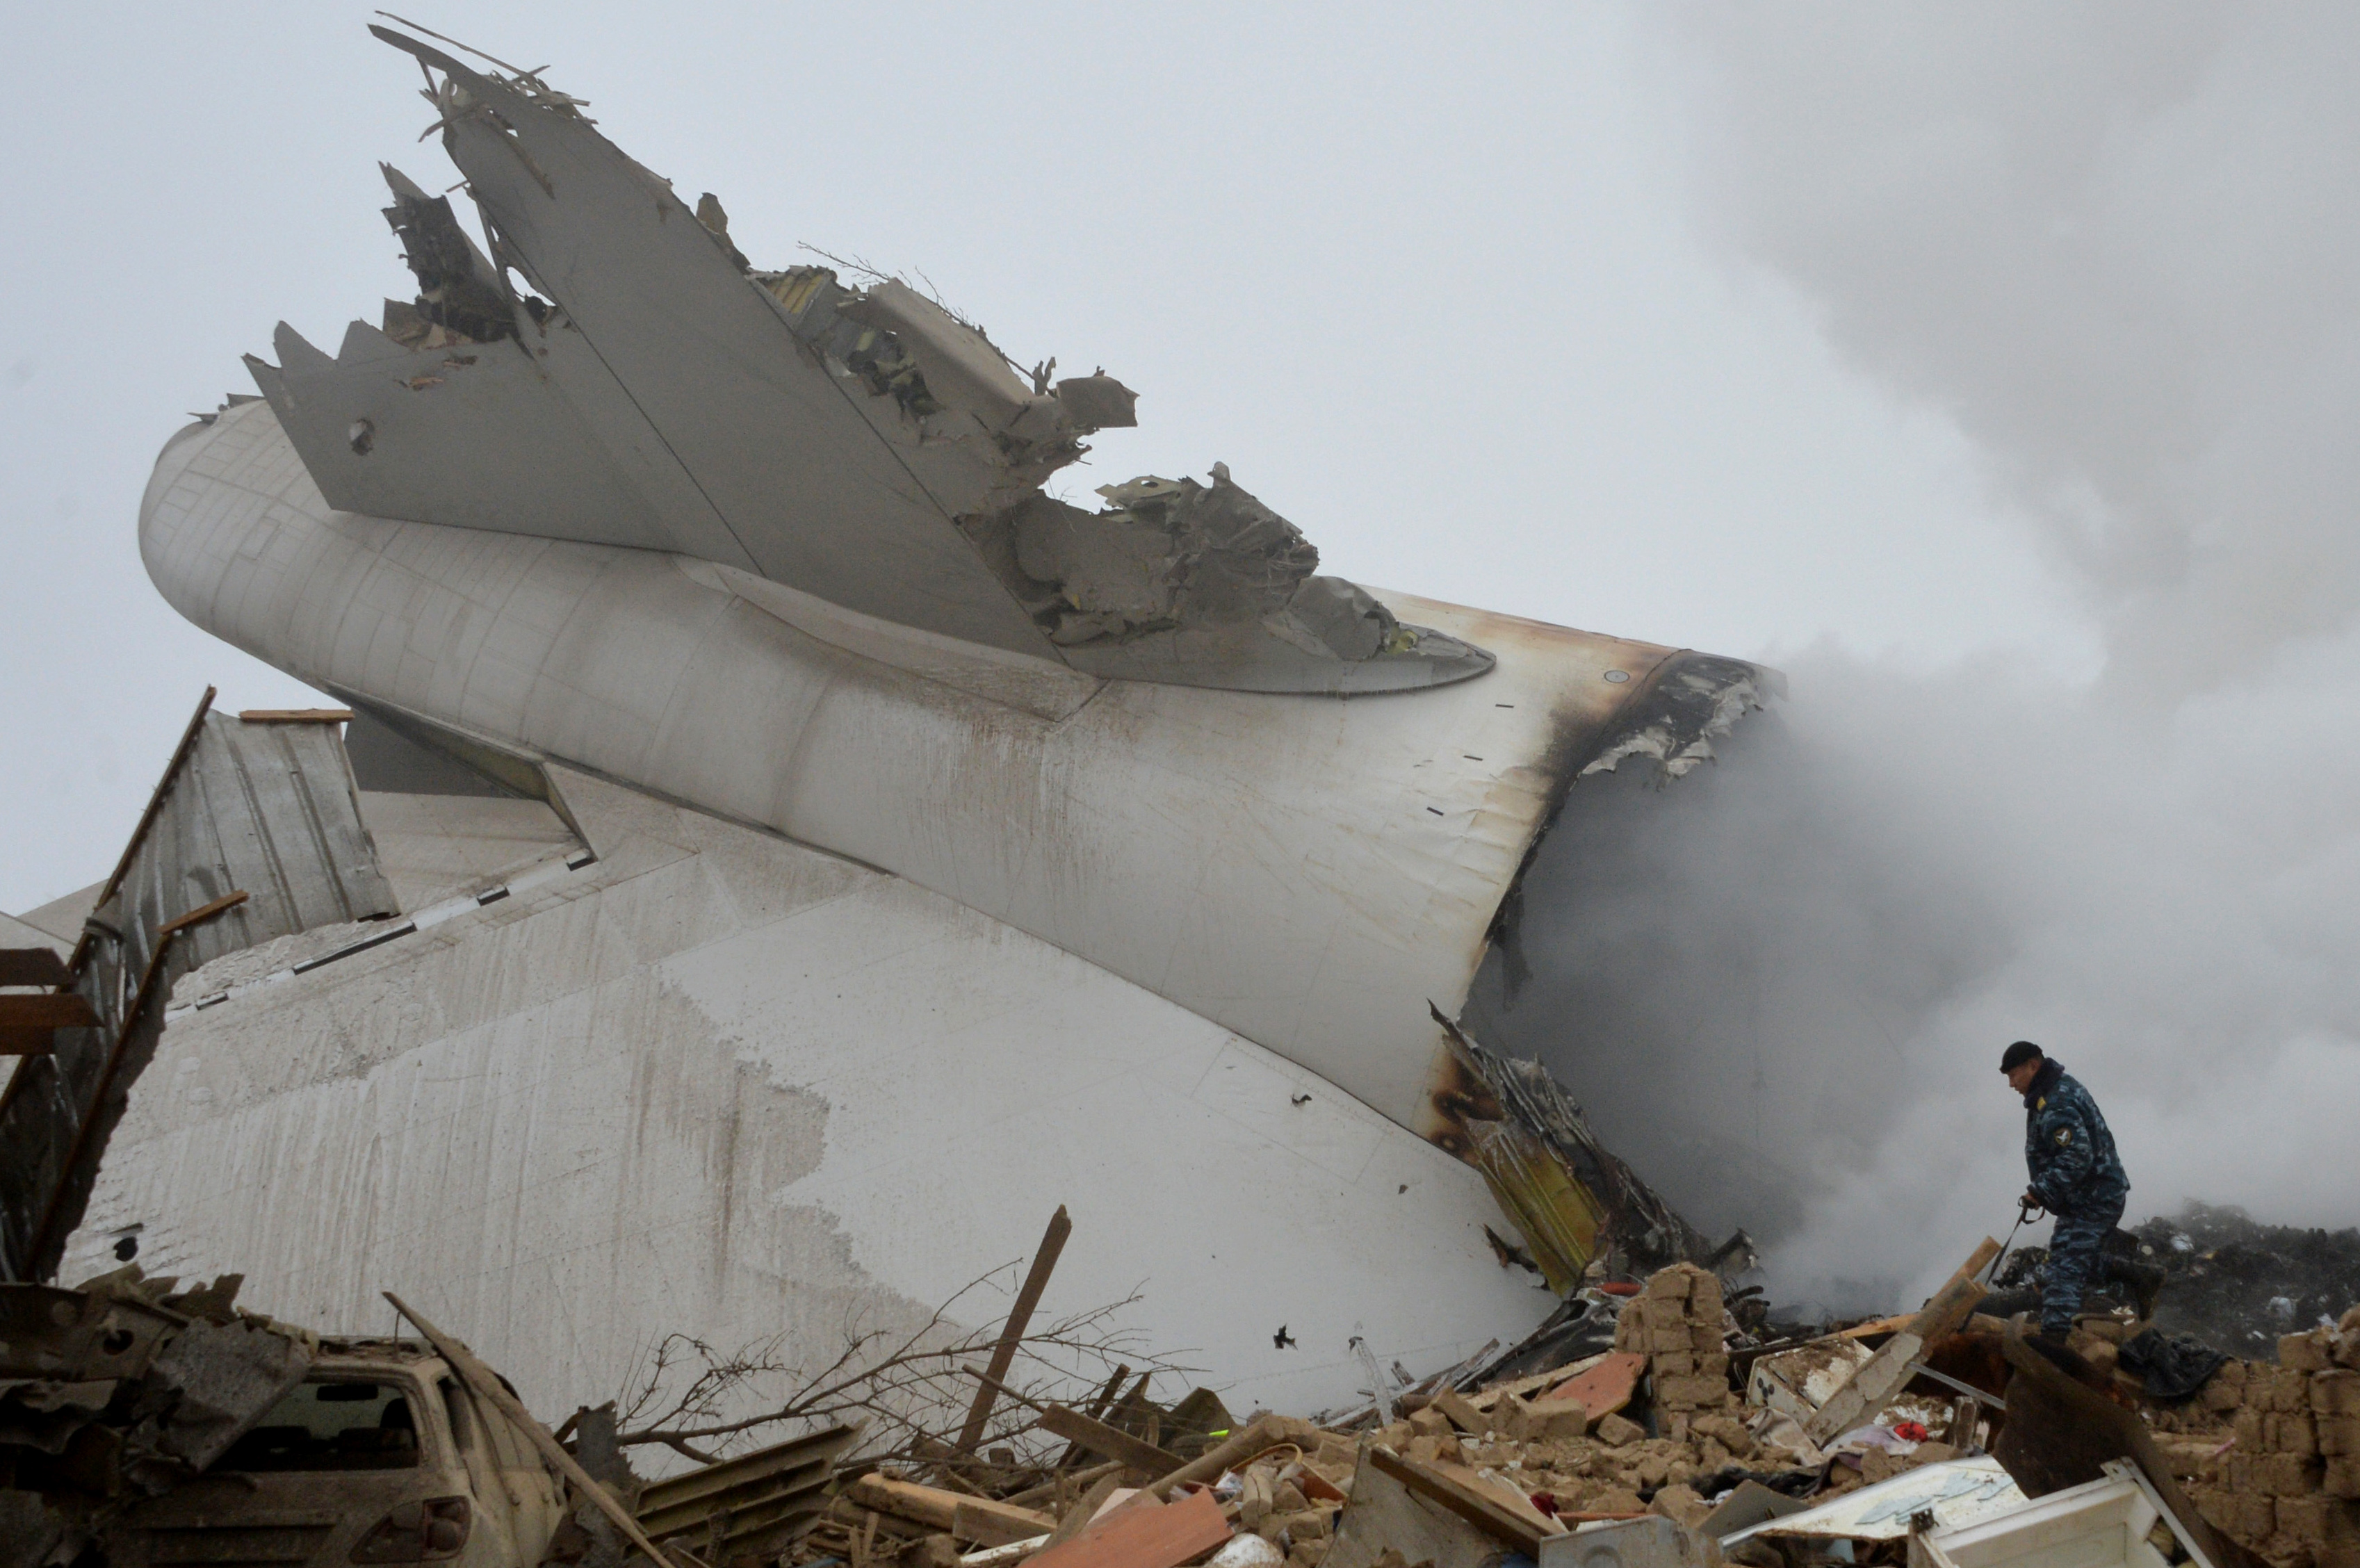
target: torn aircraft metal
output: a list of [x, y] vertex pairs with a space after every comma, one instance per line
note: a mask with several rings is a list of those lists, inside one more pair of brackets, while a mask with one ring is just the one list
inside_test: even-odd
[[859, 613], [1107, 676], [1281, 692], [1410, 690], [1481, 674], [1491, 656], [1452, 637], [1405, 624], [1356, 584], [1316, 574], [1317, 550], [1215, 464], [1210, 486], [1147, 477], [1101, 490], [1113, 505], [1092, 513], [1043, 495], [1041, 483], [1082, 455], [1091, 430], [1136, 423], [1134, 393], [1107, 375], [1028, 383], [980, 331], [896, 278], [849, 288], [828, 267], [754, 272], [727, 237], [727, 215], [708, 193], [694, 210], [599, 134], [572, 98], [479, 73], [429, 45], [379, 27], [376, 35], [442, 74], [432, 93], [444, 145], [480, 209], [497, 262], [465, 234], [449, 205], [388, 165], [388, 211], [420, 288], [414, 304], [388, 303], [383, 331], [355, 321], [333, 359], [281, 324], [276, 366], [249, 357], [249, 369], [329, 503], [357, 514], [674, 551], [754, 573]]
[[1484, 1048], [1435, 1007], [1431, 1014], [1450, 1045], [1449, 1068], [1429, 1095], [1437, 1143], [1480, 1171], [1530, 1247], [1535, 1267], [1559, 1295], [1578, 1290], [1590, 1263], [1619, 1247], [1624, 1265], [1646, 1270], [1683, 1261], [1701, 1262], [1711, 1251], [1708, 1240], [1594, 1137], [1579, 1106], [1538, 1062], [1514, 1061]]
[[[366, 1323], [371, 1279], [450, 1279], [464, 1331], [545, 1387], [579, 1391], [661, 1321], [719, 1345], [792, 1323], [812, 1350], [847, 1301], [890, 1317], [1004, 1262], [1042, 1192], [1112, 1241], [1059, 1290], [1104, 1301], [1154, 1275], [1158, 1328], [1257, 1403], [1332, 1402], [1360, 1376], [1349, 1340], [1448, 1362], [1531, 1330], [1530, 1277], [1494, 1266], [1495, 1192], [1560, 1290], [1602, 1252], [1681, 1257], [1696, 1238], [1596, 1149], [1537, 1067], [1491, 1060], [1483, 1096], [1543, 1159], [1529, 1204], [1436, 1090], [1471, 1060], [1427, 1011], [1461, 1009], [1539, 845], [1598, 767], [1693, 768], [1768, 683], [1753, 665], [1355, 585], [1226, 469], [1105, 485], [1095, 511], [1043, 493], [1092, 431], [1136, 421], [1135, 394], [1116, 377], [1020, 371], [978, 331], [899, 280], [748, 262], [717, 199], [684, 203], [537, 76], [495, 77], [399, 34], [380, 34], [430, 68], [438, 127], [483, 223], [387, 171], [415, 292], [324, 354], [284, 327], [258, 387], [167, 442], [141, 506], [141, 554], [160, 593], [194, 623], [352, 706], [357, 757], [398, 741], [417, 755], [360, 792], [402, 913], [377, 944], [323, 931], [189, 978], [67, 1261], [86, 1268], [120, 1237], [306, 1283], [326, 1325]], [[1218, 1278], [1158, 1267], [1192, 1214], [1254, 1204], [1275, 1179], [1306, 1217], [1225, 1239]], [[241, 1147], [315, 1150], [313, 1191], [262, 1182]], [[496, 782], [497, 800], [428, 789], [437, 766]], [[554, 1301], [574, 1328], [563, 1345], [540, 1332]]]

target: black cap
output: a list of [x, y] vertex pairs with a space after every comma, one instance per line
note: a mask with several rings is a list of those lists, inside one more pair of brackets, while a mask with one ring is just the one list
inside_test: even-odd
[[2038, 1046], [2027, 1040], [2018, 1040], [2006, 1047], [1999, 1069], [2004, 1073], [2012, 1072], [2022, 1065], [2042, 1059], [2043, 1053]]

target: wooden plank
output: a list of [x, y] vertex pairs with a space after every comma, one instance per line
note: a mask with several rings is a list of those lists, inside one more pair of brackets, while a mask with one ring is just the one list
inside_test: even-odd
[[355, 716], [351, 709], [260, 709], [241, 711], [238, 716], [243, 723], [348, 723]]
[[1232, 1535], [1231, 1527], [1209, 1491], [1197, 1491], [1164, 1506], [1125, 1506], [1071, 1539], [1051, 1546], [1028, 1560], [1027, 1568], [1174, 1568], [1222, 1544]]
[[1581, 1405], [1593, 1423], [1606, 1415], [1620, 1410], [1629, 1404], [1647, 1367], [1647, 1356], [1633, 1352], [1610, 1353], [1603, 1359], [1530, 1401], [1535, 1408], [1552, 1403], [1576, 1403]]
[[63, 961], [54, 950], [47, 947], [0, 949], [0, 985], [54, 987], [64, 983], [68, 973]]
[[159, 937], [193, 926], [246, 902], [250, 896], [246, 890], [235, 890], [166, 921], [157, 928]]
[[1366, 1453], [1371, 1466], [1493, 1537], [1536, 1559], [1542, 1541], [1563, 1530], [1538, 1527], [1488, 1489], [1472, 1487], [1431, 1467], [1399, 1457], [1384, 1448], [1371, 1445]]
[[1051, 1532], [1058, 1521], [1043, 1512], [872, 1473], [855, 1480], [846, 1493], [856, 1503], [988, 1546], [996, 1546]]
[[1225, 1471], [1284, 1440], [1284, 1428], [1279, 1418], [1268, 1416], [1252, 1422], [1217, 1446], [1175, 1469], [1162, 1473], [1146, 1489], [1160, 1497], [1168, 1497], [1174, 1488], [1192, 1483], [1215, 1481]]
[[1896, 1333], [1906, 1329], [1915, 1317], [1916, 1313], [1902, 1313], [1864, 1323], [1839, 1331], [1830, 1337], [1847, 1340], [1860, 1340]]
[[43, 993], [0, 993], [0, 1028], [36, 1029], [97, 1027], [101, 1021], [84, 996], [70, 992]]
[[54, 1032], [48, 1028], [0, 1026], [0, 1056], [27, 1056], [54, 1054]]
[[[1548, 1371], [1491, 1386], [1470, 1397], [1469, 1403], [1475, 1410], [1483, 1411], [1493, 1410], [1502, 1399], [1521, 1397], [1562, 1380], [1568, 1376], [1568, 1367], [1559, 1367]], [[1604, 1357], [1595, 1356], [1574, 1364], [1570, 1370], [1578, 1372], [1598, 1364]]]
[[1494, 1501], [1531, 1526], [1550, 1534], [1564, 1533], [1564, 1528], [1533, 1503], [1529, 1496], [1503, 1476], [1484, 1477], [1470, 1466], [1438, 1459], [1426, 1466], [1442, 1478], [1455, 1483], [1488, 1501]]
[[1185, 1466], [1188, 1461], [1157, 1446], [1062, 1406], [1050, 1406], [1042, 1413], [1038, 1424], [1043, 1430], [1065, 1438], [1103, 1456], [1122, 1461], [1151, 1475], [1162, 1475]]
[[678, 1568], [646, 1535], [633, 1516], [603, 1486], [594, 1480], [550, 1432], [464, 1344], [442, 1333], [388, 1290], [383, 1296], [401, 1316], [408, 1318], [475, 1393], [506, 1415], [531, 1442], [538, 1452], [572, 1485], [576, 1494], [591, 1501], [627, 1539], [660, 1568]]
[[977, 1394], [956, 1445], [962, 1452], [972, 1453], [982, 1440], [998, 1389], [1011, 1369], [1015, 1354], [1072, 1227], [1065, 1207], [1061, 1204], [1051, 1219], [986, 1368], [987, 1376]]
[[1910, 1365], [1922, 1357], [1926, 1345], [1955, 1332], [1964, 1324], [1987, 1290], [1972, 1277], [1995, 1257], [2000, 1244], [1987, 1236], [1967, 1261], [1914, 1318], [1890, 1339], [1804, 1424], [1807, 1436], [1820, 1444], [1870, 1419], [1900, 1390], [1911, 1377]]
[[[1114, 1400], [1130, 1371], [1129, 1365], [1119, 1363], [1104, 1387], [1084, 1413], [1094, 1419], [1100, 1419]], [[1053, 1467], [1058, 1470], [1069, 1470], [1084, 1451], [1078, 1443], [1070, 1443]]]

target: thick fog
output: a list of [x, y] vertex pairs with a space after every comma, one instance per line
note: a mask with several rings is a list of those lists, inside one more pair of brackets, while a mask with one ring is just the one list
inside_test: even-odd
[[1578, 1083], [1604, 1131], [1702, 1221], [1769, 1238], [1773, 1293], [1874, 1305], [1939, 1277], [1983, 1230], [2005, 1235], [2024, 1173], [1998, 1054], [2015, 1038], [2037, 1040], [2093, 1089], [2133, 1177], [2132, 1219], [2199, 1197], [2299, 1225], [2360, 1222], [2360, 528], [2355, 243], [2360, 241], [2360, 104], [2348, 89], [2360, 21], [2347, 7], [1928, 7], [1683, 8], [1651, 40], [1687, 111], [1694, 211], [1731, 267], [1766, 273], [1798, 289], [1845, 360], [1904, 401], [1938, 411], [1972, 440], [1994, 506], [2024, 521], [2103, 635], [2095, 678], [2030, 650], [1928, 668], [1811, 643], [1779, 652], [1791, 697], [1734, 740], [1722, 765], [1656, 789], [1636, 778], [1583, 782], [1535, 875], [1524, 942], [1535, 977], [1485, 1021]]

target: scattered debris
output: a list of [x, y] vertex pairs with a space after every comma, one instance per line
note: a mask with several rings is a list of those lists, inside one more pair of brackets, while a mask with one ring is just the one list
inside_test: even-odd
[[[1033, 1324], [1072, 1225], [1059, 1207], [1004, 1322], [968, 1332], [948, 1316], [847, 1336], [836, 1362], [816, 1369], [676, 1334], [654, 1345], [637, 1391], [551, 1428], [469, 1347], [388, 1293], [419, 1338], [325, 1338], [235, 1307], [237, 1275], [185, 1290], [129, 1266], [72, 1288], [0, 1283], [0, 1565], [467, 1563], [473, 1568], [1608, 1568], [1997, 1567], [2360, 1568], [2360, 1232], [2287, 1232], [2202, 1206], [2128, 1235], [2114, 1271], [2125, 1304], [2084, 1314], [2066, 1348], [2028, 1343], [1977, 1279], [2000, 1249], [1988, 1238], [1916, 1313], [1774, 1334], [1742, 1230], [1716, 1247], [1597, 1141], [1574, 1099], [1541, 1068], [1491, 1052], [1435, 1009], [1449, 1048], [1426, 1100], [1434, 1141], [1481, 1171], [1521, 1241], [1485, 1230], [1502, 1267], [1536, 1272], [1562, 1301], [1531, 1334], [1421, 1375], [1353, 1334], [1361, 1401], [1313, 1418], [1229, 1411], [1214, 1388], [1158, 1402], [1182, 1369], [1123, 1346], [1102, 1312]], [[1439, 685], [1493, 668], [1483, 649], [1402, 622], [1228, 473], [1103, 485], [1094, 513], [1044, 493], [1095, 430], [1136, 424], [1136, 393], [1111, 376], [1026, 371], [930, 289], [846, 264], [759, 271], [736, 246], [717, 196], [688, 207], [533, 71], [482, 72], [410, 37], [377, 29], [425, 70], [438, 130], [484, 215], [486, 254], [442, 198], [384, 169], [416, 296], [349, 330], [333, 359], [284, 326], [254, 378], [327, 500], [374, 516], [666, 550], [788, 585], [854, 612], [1101, 675], [1248, 691], [1341, 693]], [[208, 694], [71, 953], [0, 951], [0, 1051], [21, 1059], [0, 1106], [0, 1274], [47, 1277], [180, 977], [249, 946], [393, 916], [334, 728], [345, 710], [210, 714]], [[1583, 774], [1644, 757], [1667, 778], [1693, 769], [1764, 690], [1753, 667], [1683, 654]], [[532, 765], [459, 736], [450, 760], [528, 793]], [[432, 925], [440, 904], [285, 970], [290, 975]], [[1999, 1285], [2036, 1287], [2042, 1255], [2026, 1248]], [[1492, 932], [1515, 976], [1513, 893]]]
[[1594, 1137], [1579, 1105], [1539, 1063], [1505, 1057], [1482, 1047], [1429, 1002], [1429, 1011], [1447, 1037], [1450, 1075], [1428, 1095], [1440, 1127], [1429, 1135], [1437, 1145], [1480, 1170], [1498, 1202], [1524, 1236], [1533, 1265], [1560, 1296], [1571, 1292], [1612, 1247], [1642, 1269], [1710, 1256], [1710, 1244]]
[[2360, 1297], [2360, 1229], [2323, 1230], [2267, 1225], [2256, 1221], [2239, 1208], [2191, 1203], [2175, 1218], [2154, 1218], [2132, 1229], [2137, 1260], [2161, 1269], [2165, 1282], [2158, 1295], [2154, 1322], [2164, 1334], [2185, 1334], [2241, 1355], [2269, 1355], [2280, 1336], [2330, 1321]]
[[[2360, 1310], [2278, 1342], [2276, 1363], [2245, 1362], [2174, 1342], [2125, 1311], [2083, 1315], [2066, 1348], [2042, 1347], [1975, 1309], [1996, 1244], [1987, 1239], [1920, 1311], [1792, 1342], [1765, 1340], [1731, 1312], [1729, 1285], [1707, 1267], [1680, 1261], [1637, 1280], [1596, 1279], [1568, 1301], [1610, 1346], [1555, 1357], [1524, 1346], [1417, 1377], [1365, 1355], [1374, 1401], [1332, 1417], [1231, 1416], [1209, 1388], [1160, 1405], [1126, 1362], [1072, 1399], [1073, 1378], [1021, 1370], [1043, 1343], [1080, 1345], [1069, 1324], [1032, 1328], [1032, 1309], [1072, 1228], [1058, 1211], [1006, 1321], [994, 1329], [864, 1342], [783, 1401], [748, 1382], [759, 1360], [710, 1358], [677, 1398], [580, 1410], [553, 1433], [466, 1347], [396, 1301], [421, 1340], [321, 1340], [232, 1307], [236, 1277], [185, 1291], [126, 1268], [75, 1290], [0, 1285], [0, 1523], [37, 1519], [39, 1553], [0, 1562], [220, 1561], [214, 1534], [276, 1530], [273, 1563], [437, 1561], [498, 1517], [497, 1565], [657, 1563], [664, 1568], [1484, 1568], [1510, 1553], [1562, 1568], [1808, 1568], [1830, 1563], [1960, 1568], [2058, 1563], [2058, 1541], [2097, 1568], [2360, 1568]], [[694, 1465], [654, 1482], [635, 1475], [622, 1455], [650, 1443]], [[486, 1489], [467, 1454], [497, 1451], [501, 1486]], [[788, 1428], [784, 1440], [728, 1455], [705, 1451]], [[2176, 1380], [2161, 1398], [2147, 1391], [2159, 1366]]]

